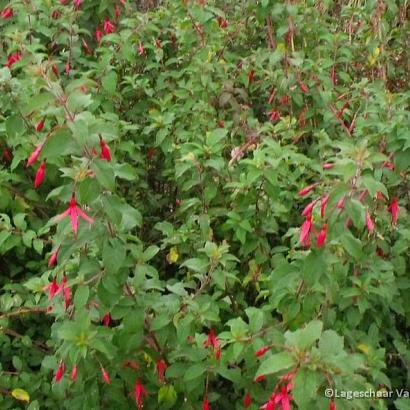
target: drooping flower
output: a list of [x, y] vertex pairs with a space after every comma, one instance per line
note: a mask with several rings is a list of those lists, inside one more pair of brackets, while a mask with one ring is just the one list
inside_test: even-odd
[[400, 210], [400, 208], [398, 204], [398, 197], [396, 196], [394, 196], [390, 205], [388, 206], [387, 211], [391, 213], [391, 219], [393, 224], [396, 224], [398, 219], [398, 215]]
[[104, 326], [109, 327], [109, 326], [111, 322], [111, 315], [109, 312], [105, 314], [102, 320], [102, 321], [104, 325]]
[[11, 162], [12, 160], [12, 156], [9, 150], [7, 149], [9, 148], [4, 148], [3, 151], [2, 155], [2, 159], [3, 159], [8, 162]]
[[268, 113], [268, 114], [270, 121], [278, 121], [280, 118], [280, 114], [277, 110], [273, 109], [272, 111]]
[[67, 62], [65, 65], [65, 73], [68, 75], [71, 69], [70, 62]]
[[27, 162], [27, 166], [31, 166], [34, 162], [36, 162], [40, 155], [43, 147], [44, 146], [44, 142], [41, 142], [30, 155]]
[[204, 341], [204, 347], [210, 347], [210, 345], [213, 349], [214, 350], [216, 359], [219, 360], [220, 358], [221, 353], [221, 349], [218, 338], [216, 337], [213, 329], [211, 328], [209, 332], [208, 337], [206, 341]]
[[156, 368], [158, 376], [159, 381], [164, 382], [165, 380], [165, 371], [167, 368], [168, 367], [166, 363], [163, 359], [159, 358], [158, 358], [156, 362]]
[[36, 126], [36, 131], [39, 132], [44, 128], [44, 119], [43, 119], [41, 120], [40, 120]]
[[74, 365], [71, 372], [70, 377], [71, 381], [75, 381], [77, 377], [77, 365]]
[[36, 173], [34, 183], [34, 187], [37, 188], [40, 186], [43, 181], [45, 176], [46, 162], [47, 161], [42, 161], [42, 162]]
[[251, 397], [249, 392], [246, 392], [243, 402], [243, 404], [244, 408], [248, 408], [251, 405], [252, 401]]
[[311, 202], [306, 206], [302, 212], [302, 216], [308, 217], [309, 216], [310, 216], [316, 203], [317, 203], [318, 199], [315, 200]]
[[139, 42], [138, 47], [138, 54], [141, 56], [145, 53], [145, 49], [142, 42]]
[[53, 218], [56, 222], [60, 221], [66, 217], [70, 217], [71, 222], [72, 230], [76, 237], [78, 230], [78, 218], [80, 217], [82, 218], [91, 224], [95, 221], [82, 211], [80, 207], [77, 203], [75, 197], [74, 193], [71, 198], [69, 203], [69, 207], [62, 213]]
[[324, 217], [327, 204], [329, 200], [330, 196], [330, 194], [328, 194], [323, 197], [322, 196], [321, 202], [320, 213], [322, 218]]
[[250, 71], [249, 69], [248, 76], [248, 83], [250, 84], [252, 83], [254, 79], [255, 72], [252, 68]]
[[48, 267], [50, 268], [56, 265], [57, 263], [58, 254], [60, 249], [60, 246], [58, 246], [51, 254], [49, 259], [48, 262]]
[[13, 14], [13, 9], [9, 7], [5, 7], [1, 12], [0, 15], [3, 19], [8, 19], [12, 17], [13, 17], [14, 13]]
[[78, 9], [79, 7], [80, 9], [81, 4], [81, 0], [73, 0], [74, 7]]
[[105, 369], [105, 368], [101, 366], [101, 371], [103, 380], [106, 384], [110, 384], [110, 378], [108, 373]]
[[358, 199], [359, 199], [360, 202], [363, 202], [367, 195], [368, 192], [369, 191], [365, 190], [361, 192]]
[[52, 66], [52, 70], [55, 76], [58, 77], [59, 77], [59, 74], [57, 66], [54, 64]]
[[336, 208], [340, 209], [344, 209], [345, 203], [345, 197], [341, 197], [338, 201], [336, 205]]
[[366, 223], [367, 228], [370, 233], [373, 232], [374, 228], [374, 223], [371, 218], [370, 213], [369, 215], [368, 209], [366, 209], [366, 213], [365, 217]]
[[58, 383], [60, 381], [64, 374], [65, 368], [64, 362], [62, 361], [61, 361], [56, 371], [55, 376], [55, 382]]
[[263, 374], [259, 375], [258, 377], [256, 377], [254, 381], [256, 382], [260, 382], [264, 380], [265, 379], [265, 375]]
[[327, 223], [325, 223], [322, 227], [317, 237], [317, 247], [320, 248], [325, 244], [327, 235]]
[[336, 410], [336, 404], [334, 400], [332, 400], [329, 404], [329, 410]]
[[308, 93], [309, 89], [303, 81], [302, 81], [299, 83], [301, 91], [304, 93]]
[[63, 296], [65, 304], [65, 310], [67, 310], [71, 302], [71, 289], [68, 287], [64, 287], [63, 292]]
[[324, 163], [322, 166], [323, 169], [332, 169], [334, 167], [334, 163]]
[[116, 5], [114, 11], [117, 21], [119, 17], [121, 13], [121, 12], [120, 8]]
[[148, 394], [147, 390], [145, 388], [139, 379], [138, 381], [137, 379], [135, 386], [134, 393], [135, 391], [135, 399], [138, 409], [142, 409], [143, 407], [143, 401], [145, 395], [145, 398]]
[[97, 42], [100, 42], [103, 35], [102, 31], [97, 27], [95, 33], [95, 35]]
[[265, 353], [271, 349], [271, 346], [267, 345], [269, 346], [265, 346], [259, 349], [255, 352], [255, 356], [258, 357], [262, 357]]
[[103, 159], [107, 161], [111, 161], [111, 154], [110, 149], [102, 137], [100, 135], [100, 144], [101, 152], [100, 156], [102, 160]]
[[82, 39], [82, 44], [86, 54], [88, 55], [92, 55], [92, 51], [89, 46], [86, 40], [84, 39]]
[[314, 183], [300, 190], [298, 193], [299, 196], [304, 196], [308, 194], [310, 192], [316, 187], [317, 183]]
[[49, 293], [49, 300], [52, 300], [53, 298], [57, 293], [59, 289], [59, 287], [55, 278], [54, 277], [53, 281], [43, 288], [44, 291], [48, 291]]
[[13, 54], [10, 54], [7, 59], [6, 67], [7, 67], [10, 69], [14, 64], [20, 60], [21, 60], [22, 56], [20, 52], [18, 51]]
[[205, 396], [202, 403], [202, 410], [210, 410], [210, 407], [209, 402], [207, 396]]
[[107, 18], [104, 22], [103, 25], [104, 32], [107, 34], [113, 33], [115, 31], [115, 27], [113, 23]]
[[300, 243], [302, 244], [306, 244], [307, 239], [308, 240], [310, 232], [312, 228], [312, 217], [310, 216], [308, 216], [305, 220], [301, 227], [300, 236]]

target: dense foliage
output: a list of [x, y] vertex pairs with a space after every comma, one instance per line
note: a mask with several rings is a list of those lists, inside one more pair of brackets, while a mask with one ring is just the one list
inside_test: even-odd
[[0, 108], [0, 409], [58, 409], [195, 409], [290, 408], [309, 409], [410, 409], [408, 400], [399, 398], [342, 400], [325, 397], [325, 389], [357, 390], [406, 388], [409, 384], [410, 348], [409, 208], [410, 124], [409, 103], [410, 43], [408, 0], [315, 0], [293, 1], [263, 0], [174, 0], [170, 2], [94, 0], [18, 0], [1, 3]]

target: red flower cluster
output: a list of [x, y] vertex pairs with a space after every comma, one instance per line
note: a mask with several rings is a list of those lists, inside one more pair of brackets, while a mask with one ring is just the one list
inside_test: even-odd
[[216, 337], [213, 329], [211, 328], [209, 332], [207, 340], [204, 343], [204, 347], [212, 347], [215, 354], [216, 361], [217, 360], [219, 360], [221, 355], [221, 349], [218, 338]]
[[290, 393], [294, 386], [293, 380], [296, 372], [291, 372], [281, 377], [279, 382], [275, 388], [269, 399], [261, 408], [267, 410], [275, 410], [276, 405], [280, 405], [282, 410], [291, 410], [290, 403], [293, 399]]
[[66, 287], [67, 279], [65, 275], [60, 285], [59, 286], [57, 282], [55, 277], [52, 282], [43, 288], [44, 291], [48, 291], [49, 295], [49, 300], [51, 301], [54, 297], [61, 293], [63, 294], [63, 296], [65, 304], [65, 310], [67, 310], [71, 302], [71, 289], [68, 287]]

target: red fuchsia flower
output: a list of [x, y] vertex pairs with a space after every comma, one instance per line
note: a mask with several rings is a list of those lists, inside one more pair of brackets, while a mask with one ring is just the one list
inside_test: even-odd
[[204, 343], [204, 347], [210, 347], [210, 345], [213, 349], [214, 350], [216, 359], [218, 360], [220, 359], [221, 351], [218, 338], [216, 337], [213, 329], [211, 328], [207, 339]]
[[7, 148], [4, 148], [3, 150], [2, 159], [8, 162], [11, 162], [12, 160], [12, 156], [10, 152]]
[[55, 76], [58, 77], [59, 77], [59, 74], [57, 66], [54, 64], [52, 66], [52, 70]]
[[61, 5], [65, 5], [68, 1], [69, 0], [59, 0], [59, 1]]
[[302, 81], [299, 83], [301, 91], [304, 93], [308, 93], [309, 90], [305, 83]]
[[155, 44], [156, 48], [160, 49], [162, 47], [161, 45], [161, 41], [160, 39], [156, 39], [155, 42]]
[[385, 198], [382, 192], [378, 191], [377, 191], [375, 196], [376, 200], [386, 201], [385, 200]]
[[51, 254], [48, 263], [48, 267], [50, 268], [56, 265], [57, 263], [58, 254], [60, 249], [60, 246], [58, 246]]
[[391, 162], [390, 161], [386, 161], [382, 164], [382, 168], [386, 168], [393, 171], [395, 169], [395, 165]]
[[55, 376], [55, 382], [58, 383], [60, 381], [64, 374], [65, 368], [64, 362], [62, 361], [61, 361], [56, 371]]
[[202, 406], [202, 410], [210, 410], [210, 407], [209, 402], [207, 396], [205, 396], [204, 400], [203, 398]]
[[287, 105], [289, 102], [289, 96], [285, 95], [281, 97], [280, 101], [281, 105]]
[[387, 211], [391, 213], [391, 220], [393, 224], [396, 224], [398, 219], [398, 216], [400, 209], [398, 202], [398, 197], [396, 196], [394, 196], [390, 205], [388, 206]]
[[300, 190], [298, 193], [299, 196], [304, 196], [306, 195], [314, 189], [318, 183], [314, 183]]
[[103, 29], [106, 34], [109, 34], [114, 32], [115, 31], [115, 27], [113, 23], [107, 18], [104, 22], [103, 25]]
[[74, 7], [78, 9], [79, 7], [80, 9], [81, 4], [81, 0], [73, 0]]
[[41, 142], [30, 155], [27, 162], [27, 167], [30, 166], [35, 162], [36, 162], [40, 155], [43, 147], [44, 146], [44, 142]]
[[65, 65], [65, 73], [68, 75], [71, 69], [70, 63], [68, 61]]
[[55, 217], [55, 221], [60, 221], [67, 216], [70, 217], [71, 222], [72, 230], [76, 237], [78, 230], [78, 218], [80, 217], [91, 224], [91, 223], [95, 222], [88, 215], [84, 213], [78, 205], [75, 198], [75, 194], [73, 194], [70, 200], [68, 209]]
[[326, 208], [330, 197], [330, 194], [328, 194], [323, 197], [322, 196], [321, 202], [320, 213], [322, 218], [324, 217]]
[[256, 382], [260, 382], [264, 380], [265, 379], [265, 375], [263, 374], [261, 375], [260, 375], [257, 377], [256, 377], [254, 381]]
[[154, 155], [155, 155], [156, 149], [154, 148], [150, 148], [147, 153], [147, 157], [148, 161], [151, 161]]
[[142, 42], [139, 42], [138, 47], [138, 53], [140, 56], [144, 55], [145, 51], [145, 49]]
[[55, 19], [59, 19], [61, 16], [61, 12], [58, 10], [54, 10], [51, 15], [52, 18]]
[[111, 316], [109, 312], [105, 314], [102, 320], [104, 326], [109, 327], [109, 326], [111, 322]]
[[105, 368], [101, 366], [101, 371], [103, 380], [106, 384], [110, 384], [110, 378], [108, 373], [105, 369]]
[[14, 64], [20, 60], [21, 60], [22, 56], [20, 52], [18, 51], [13, 54], [10, 54], [7, 59], [7, 62], [5, 66], [9, 68], [10, 69]]
[[366, 209], [366, 213], [365, 217], [366, 223], [367, 228], [370, 233], [373, 232], [374, 228], [374, 224], [368, 211], [368, 209]]
[[336, 208], [340, 209], [344, 209], [345, 203], [345, 197], [343, 197], [339, 199], [336, 205]]
[[251, 397], [249, 392], [248, 391], [245, 395], [243, 402], [243, 404], [244, 408], [248, 408], [251, 405], [252, 401]]
[[168, 367], [166, 363], [163, 359], [159, 358], [156, 362], [156, 368], [158, 376], [158, 380], [162, 382], [166, 381], [165, 380], [165, 371], [167, 368]]
[[302, 212], [302, 216], [308, 217], [312, 212], [314, 207], [318, 200], [317, 198], [316, 200], [315, 200], [311, 202], [306, 206]]
[[265, 346], [261, 348], [256, 351], [255, 354], [256, 357], [262, 357], [265, 353], [271, 349], [271, 346]]
[[103, 34], [101, 30], [97, 27], [96, 32], [95, 30], [95, 35], [97, 42], [100, 42], [102, 37], [103, 37]]
[[135, 386], [135, 399], [138, 409], [142, 409], [143, 407], [143, 401], [145, 395], [145, 398], [148, 394], [147, 390], [145, 388], [139, 379], [136, 383]]
[[126, 359], [123, 363], [123, 367], [129, 367], [135, 370], [139, 369], [139, 365], [138, 364], [135, 360], [131, 359], [127, 360]]
[[13, 17], [14, 13], [13, 14], [13, 9], [9, 7], [5, 7], [0, 14], [0, 16], [4, 19], [8, 19], [12, 17]]
[[310, 234], [310, 232], [312, 228], [312, 219], [311, 215], [309, 215], [304, 222], [301, 227], [300, 236], [300, 243], [302, 244], [306, 244]]
[[329, 404], [329, 410], [336, 410], [336, 405], [334, 400], [332, 400]]
[[36, 173], [34, 183], [34, 187], [37, 188], [40, 186], [43, 181], [45, 176], [46, 162], [47, 161], [42, 161]]
[[248, 73], [248, 80], [249, 84], [253, 82], [254, 78], [255, 72], [252, 68]]
[[332, 169], [334, 167], [334, 163], [324, 163], [322, 166], [323, 169]]
[[280, 118], [280, 114], [277, 110], [273, 109], [272, 111], [268, 113], [268, 114], [270, 121], [278, 121]]
[[114, 11], [116, 19], [118, 20], [119, 17], [121, 13], [120, 8], [117, 6], [116, 5]]
[[68, 287], [64, 287], [63, 290], [63, 295], [65, 306], [65, 310], [67, 310], [71, 303], [71, 289]]
[[325, 223], [322, 227], [317, 237], [317, 247], [320, 248], [325, 244], [327, 236], [327, 223]]
[[54, 278], [52, 282], [43, 288], [44, 291], [48, 291], [49, 293], [48, 299], [50, 300], [54, 299], [53, 298], [57, 293], [59, 289], [59, 287], [55, 278]]
[[75, 381], [77, 377], [77, 365], [74, 365], [74, 366], [71, 371], [70, 377], [71, 381]]
[[367, 190], [365, 190], [361, 192], [358, 199], [359, 199], [360, 203], [361, 201], [362, 203], [367, 195]]
[[102, 160], [103, 159], [107, 161], [111, 161], [111, 154], [110, 149], [102, 137], [100, 135], [100, 144], [101, 152], [100, 156]]

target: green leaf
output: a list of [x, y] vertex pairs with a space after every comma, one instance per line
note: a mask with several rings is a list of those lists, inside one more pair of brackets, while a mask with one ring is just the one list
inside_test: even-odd
[[291, 368], [291, 367], [295, 366], [296, 362], [295, 358], [288, 352], [284, 351], [270, 356], [262, 362], [257, 371], [255, 378], [261, 375], [267, 375], [276, 373], [282, 370]]
[[209, 261], [205, 259], [196, 258], [192, 258], [185, 261], [185, 262], [181, 264], [182, 267], [186, 267], [191, 270], [195, 272], [201, 273], [205, 273], [208, 269]]
[[343, 337], [339, 336], [335, 331], [331, 330], [325, 330], [321, 336], [319, 342], [319, 350], [322, 356], [329, 356], [337, 354], [342, 353], [344, 344]]
[[361, 241], [353, 236], [349, 231], [343, 234], [340, 238], [341, 242], [343, 246], [349, 254], [355, 258], [355, 259], [360, 260], [363, 258], [362, 245]]
[[297, 373], [294, 379], [294, 388], [292, 391], [292, 395], [299, 409], [307, 409], [316, 407], [310, 403], [317, 397], [317, 393], [319, 382], [317, 373], [313, 371], [307, 369], [301, 368]]
[[186, 371], [184, 375], [184, 381], [187, 382], [195, 379], [199, 377], [206, 372], [206, 368], [205, 364], [200, 363], [189, 366], [186, 370]]
[[143, 258], [144, 262], [146, 262], [152, 259], [159, 251], [159, 247], [155, 245], [150, 245], [143, 253]]
[[77, 289], [74, 296], [74, 305], [76, 309], [81, 311], [84, 310], [84, 309], [89, 297], [89, 287], [85, 285], [80, 285]]
[[18, 115], [14, 115], [8, 117], [5, 123], [6, 131], [7, 134], [9, 138], [14, 138], [24, 133], [25, 128], [23, 119]]
[[301, 351], [304, 351], [309, 348], [319, 339], [322, 332], [323, 326], [323, 322], [315, 320], [308, 323], [303, 329], [299, 329], [294, 332], [287, 331], [284, 335], [288, 345], [296, 348]]
[[114, 94], [116, 90], [117, 84], [117, 75], [114, 70], [109, 72], [109, 73], [102, 78], [101, 82], [104, 89], [110, 94]]
[[161, 386], [161, 387], [158, 392], [158, 403], [162, 403], [161, 409], [162, 408], [168, 408], [172, 407], [175, 403], [177, 399], [177, 394], [175, 390], [174, 386], [169, 384], [170, 385]]
[[111, 191], [115, 191], [115, 176], [112, 167], [108, 161], [100, 160], [95, 160], [91, 166], [91, 167], [94, 172], [98, 182], [105, 188]]

